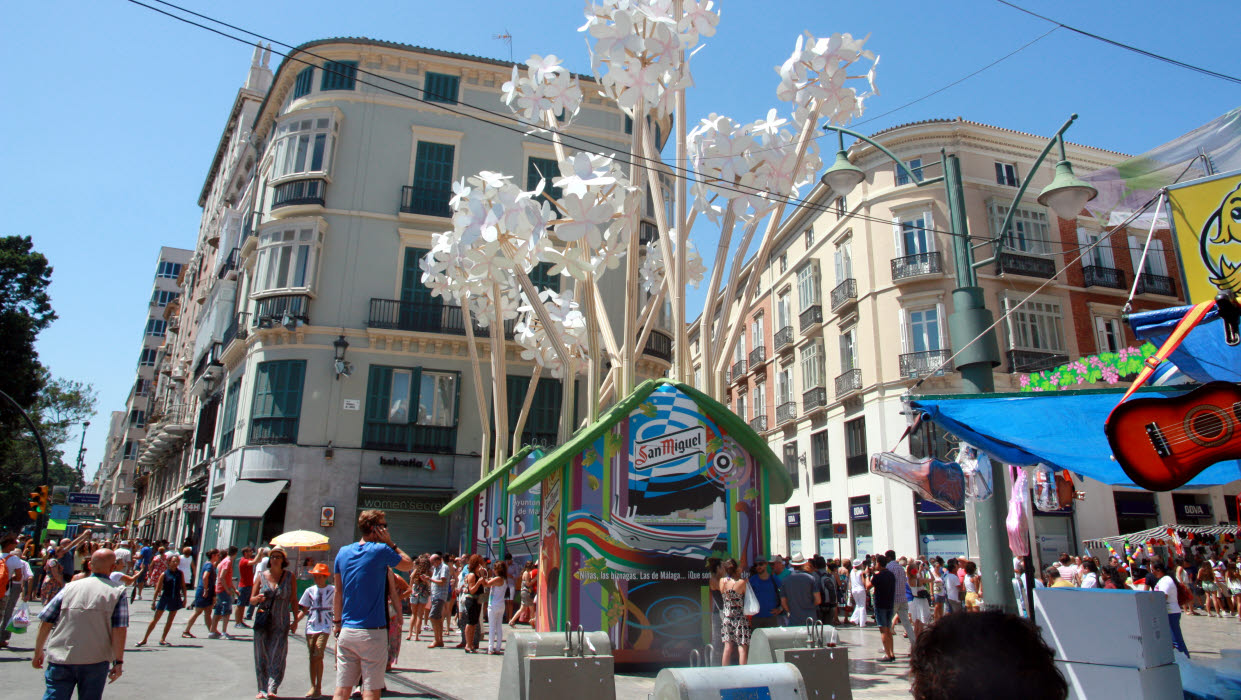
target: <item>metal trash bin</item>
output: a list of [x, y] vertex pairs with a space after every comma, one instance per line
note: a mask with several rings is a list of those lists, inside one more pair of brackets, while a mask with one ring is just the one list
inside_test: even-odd
[[498, 700], [550, 700], [588, 697], [592, 700], [616, 700], [614, 662], [609, 636], [604, 632], [585, 632], [580, 626], [576, 632], [514, 632], [506, 641]]
[[802, 676], [796, 666], [786, 663], [720, 667], [673, 668], [662, 669], [656, 677], [652, 700], [719, 700], [723, 698], [762, 698], [766, 700], [805, 700], [808, 696]]
[[852, 700], [847, 648], [836, 646], [838, 638], [834, 628], [809, 620], [804, 627], [759, 628], [752, 632], [748, 664], [791, 663], [799, 669], [808, 692], [807, 697], [835, 700]]

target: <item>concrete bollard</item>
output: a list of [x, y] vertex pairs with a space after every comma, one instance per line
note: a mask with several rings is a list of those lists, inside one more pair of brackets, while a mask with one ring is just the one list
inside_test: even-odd
[[502, 666], [499, 700], [548, 700], [589, 698], [593, 700], [615, 700], [615, 673], [610, 639], [605, 632], [586, 632], [579, 627], [575, 632], [514, 632], [507, 641]]
[[721, 700], [721, 698], [743, 700], [804, 700], [807, 696], [806, 686], [798, 669], [790, 663], [694, 668], [671, 668], [661, 670], [656, 678], [652, 700]]

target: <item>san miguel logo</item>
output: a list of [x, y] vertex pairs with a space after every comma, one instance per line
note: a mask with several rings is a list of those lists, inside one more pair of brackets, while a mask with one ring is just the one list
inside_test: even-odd
[[706, 429], [699, 426], [635, 442], [633, 466], [637, 469], [649, 469], [697, 454], [706, 454]]

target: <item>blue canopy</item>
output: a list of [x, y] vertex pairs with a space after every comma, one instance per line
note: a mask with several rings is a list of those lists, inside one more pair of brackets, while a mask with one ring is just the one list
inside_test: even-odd
[[[1225, 344], [1223, 322], [1213, 308], [1185, 338], [1180, 345], [1168, 358], [1183, 373], [1196, 381], [1203, 383], [1216, 380], [1241, 382], [1241, 347], [1230, 347]], [[1127, 319], [1139, 339], [1148, 340], [1160, 347], [1191, 307], [1183, 306], [1131, 314]]]
[[[1065, 469], [1111, 485], [1134, 486], [1120, 465], [1114, 461], [1103, 428], [1107, 416], [1123, 394], [1123, 388], [1055, 392], [925, 396], [911, 400], [911, 406], [926, 413], [932, 421], [969, 443], [1008, 463], [1019, 465], [1047, 464], [1057, 469]], [[1203, 486], [1224, 484], [1241, 478], [1241, 463], [1229, 460], [1207, 468], [1186, 485]], [[1153, 388], [1141, 390], [1140, 394], [1172, 396], [1183, 393], [1184, 389]]]

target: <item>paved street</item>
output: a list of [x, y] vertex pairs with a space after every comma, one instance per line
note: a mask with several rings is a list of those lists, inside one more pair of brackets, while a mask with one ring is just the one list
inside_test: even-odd
[[[246, 629], [234, 640], [207, 640], [199, 621], [199, 640], [180, 639], [181, 624], [174, 624], [173, 647], [133, 648], [153, 615], [146, 603], [132, 607], [132, 627], [127, 647], [125, 675], [108, 689], [107, 698], [141, 698], [156, 694], [170, 694], [179, 698], [228, 699], [253, 698], [255, 690], [251, 638]], [[384, 697], [424, 698], [437, 697], [423, 691], [423, 686], [462, 700], [489, 699], [497, 696], [502, 656], [466, 655], [455, 649], [428, 650], [425, 643], [405, 642], [396, 673], [389, 675], [389, 690]], [[876, 629], [840, 629], [840, 641], [850, 649], [854, 697], [863, 700], [883, 700], [908, 697], [907, 642], [897, 634], [896, 649], [900, 662], [892, 664], [879, 663], [879, 636]], [[13, 638], [13, 648], [0, 651], [0, 687], [6, 688], [6, 698], [39, 698], [43, 689], [42, 674], [29, 666], [34, 632]], [[1219, 659], [1220, 648], [1241, 648], [1241, 623], [1236, 619], [1189, 617], [1182, 624], [1193, 658], [1209, 662]], [[291, 639], [288, 669], [282, 690], [290, 697], [302, 697], [309, 687], [304, 638], [299, 634]], [[624, 674], [617, 676], [617, 697], [623, 700], [643, 700], [652, 689], [654, 673]], [[330, 659], [325, 681], [330, 685], [334, 676]], [[188, 619], [181, 612], [178, 623]], [[460, 640], [453, 635], [450, 645]]]

